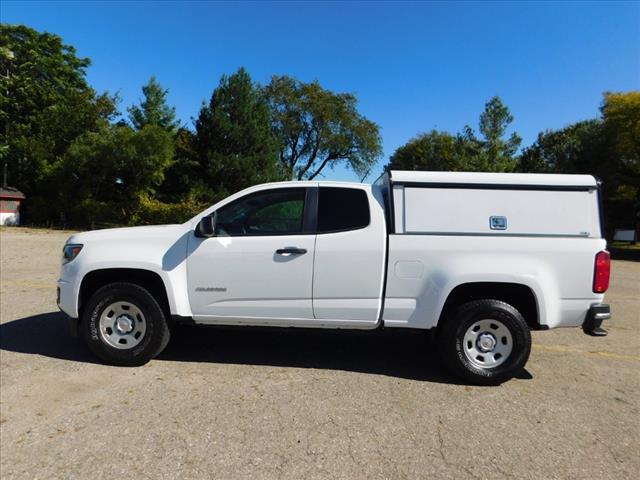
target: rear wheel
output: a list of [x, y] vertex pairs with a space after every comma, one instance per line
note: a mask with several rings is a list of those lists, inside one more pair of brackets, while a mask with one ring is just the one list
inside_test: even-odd
[[95, 292], [86, 305], [80, 327], [81, 334], [88, 347], [100, 358], [111, 364], [125, 366], [136, 366], [143, 365], [156, 356], [165, 348], [170, 338], [170, 334], [163, 310], [153, 296], [145, 288], [131, 283], [121, 282], [106, 285]]
[[520, 313], [513, 306], [498, 300], [486, 299], [469, 302], [458, 308], [453, 315], [446, 319], [439, 333], [438, 344], [441, 355], [447, 366], [458, 376], [473, 383], [485, 385], [498, 384], [511, 378], [523, 369], [529, 357], [531, 348], [531, 335], [528, 325]]

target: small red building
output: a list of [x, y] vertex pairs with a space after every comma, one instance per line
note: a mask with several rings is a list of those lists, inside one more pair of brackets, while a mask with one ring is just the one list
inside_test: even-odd
[[12, 187], [0, 187], [0, 225], [18, 225], [20, 220], [19, 216], [20, 202], [26, 198], [24, 194], [18, 190]]

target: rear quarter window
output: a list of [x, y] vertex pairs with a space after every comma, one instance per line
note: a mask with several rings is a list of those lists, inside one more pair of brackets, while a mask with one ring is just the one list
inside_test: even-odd
[[368, 226], [370, 222], [369, 202], [366, 192], [360, 189], [333, 187], [319, 187], [318, 212], [318, 233], [328, 233], [360, 229]]

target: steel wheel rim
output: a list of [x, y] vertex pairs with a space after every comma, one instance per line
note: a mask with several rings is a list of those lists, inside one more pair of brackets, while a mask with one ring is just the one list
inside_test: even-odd
[[111, 304], [104, 309], [99, 320], [99, 329], [102, 340], [111, 347], [118, 349], [129, 349], [134, 347], [140, 343], [144, 337], [146, 330], [146, 320], [143, 313], [135, 304], [125, 301], [119, 301]]
[[509, 357], [513, 350], [513, 338], [508, 328], [500, 321], [493, 319], [482, 319], [472, 324], [465, 333], [463, 341], [463, 350], [467, 359], [476, 367], [484, 369], [488, 369], [497, 367], [505, 362]]

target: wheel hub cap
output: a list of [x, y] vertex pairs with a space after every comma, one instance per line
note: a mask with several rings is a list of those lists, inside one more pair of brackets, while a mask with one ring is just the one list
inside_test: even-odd
[[133, 321], [128, 315], [124, 315], [116, 318], [116, 327], [119, 332], [123, 334], [130, 333], [133, 329]]
[[102, 312], [99, 321], [99, 330], [102, 340], [111, 347], [118, 349], [129, 349], [138, 345], [143, 339], [145, 335], [147, 321], [141, 309], [133, 303], [128, 301], [116, 301], [107, 306]]
[[495, 348], [496, 344], [496, 339], [492, 334], [488, 333], [484, 333], [479, 336], [477, 342], [477, 346], [479, 350], [485, 353], [491, 351]]
[[461, 346], [466, 357], [473, 366], [483, 369], [489, 369], [497, 367], [504, 363], [510, 356], [514, 347], [513, 337], [510, 331], [504, 323], [496, 319], [487, 318], [476, 321], [468, 327], [461, 342]]

